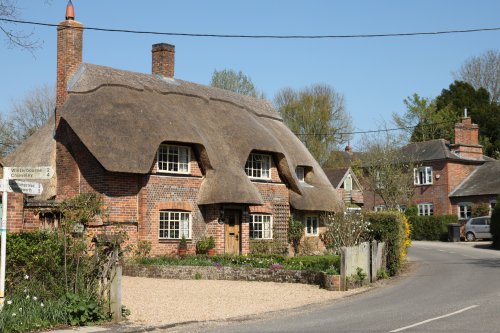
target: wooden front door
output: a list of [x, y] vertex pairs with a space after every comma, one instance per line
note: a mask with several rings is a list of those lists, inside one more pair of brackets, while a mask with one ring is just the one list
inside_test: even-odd
[[229, 254], [240, 255], [240, 245], [241, 217], [240, 219], [241, 212], [238, 210], [226, 210], [224, 216], [225, 214], [225, 253]]

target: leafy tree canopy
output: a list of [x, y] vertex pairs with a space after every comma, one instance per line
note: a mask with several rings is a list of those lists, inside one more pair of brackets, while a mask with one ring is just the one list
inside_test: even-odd
[[265, 98], [264, 93], [258, 92], [250, 77], [245, 74], [241, 71], [237, 72], [231, 69], [224, 69], [219, 71], [214, 69], [211, 80], [210, 84], [211, 86], [227, 90], [241, 94], [259, 98]]
[[346, 143], [349, 138], [344, 133], [350, 131], [351, 127], [351, 120], [350, 116], [345, 109], [344, 96], [333, 88], [324, 84], [316, 84], [300, 90], [296, 90], [289, 88], [285, 88], [278, 92], [274, 101], [276, 108], [281, 115], [285, 123], [298, 137], [305, 145], [318, 162], [323, 166], [327, 167], [329, 163], [331, 152], [341, 144]]

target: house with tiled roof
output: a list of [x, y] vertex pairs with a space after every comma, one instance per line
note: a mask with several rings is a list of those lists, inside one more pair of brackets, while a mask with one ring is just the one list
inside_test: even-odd
[[346, 168], [324, 168], [324, 172], [332, 185], [336, 190], [346, 205], [348, 209], [359, 208], [359, 211], [363, 205], [363, 188], [357, 177], [350, 166]]
[[[419, 215], [438, 215], [451, 214], [457, 215], [460, 221], [465, 221], [472, 216], [472, 205], [482, 203], [491, 207], [495, 205], [497, 198], [500, 193], [500, 162], [483, 155], [483, 150], [478, 139], [478, 125], [472, 123], [471, 118], [465, 117], [458, 123], [454, 125], [455, 143], [451, 143], [443, 139], [412, 143], [403, 148], [403, 153], [418, 165], [414, 169], [414, 193], [410, 202], [402, 202], [401, 206], [403, 209], [409, 205], [417, 206]], [[369, 189], [365, 190], [365, 207], [369, 209], [380, 210], [384, 208], [383, 201]]]
[[8, 224], [10, 232], [57, 226], [57, 204], [63, 200], [87, 192], [95, 192], [101, 195], [107, 210], [107, 218], [85, 227], [90, 233], [119, 228], [127, 231], [132, 245], [142, 240], [151, 242], [153, 255], [174, 254], [182, 237], [187, 238], [190, 252], [194, 251], [196, 241], [206, 235], [215, 237], [216, 252], [233, 254], [250, 253], [252, 241], [279, 242], [286, 248], [289, 217], [293, 215], [304, 222], [306, 238], [318, 238], [321, 213], [343, 211], [343, 203], [321, 168], [306, 148], [288, 128], [269, 102], [235, 93], [174, 78], [175, 46], [167, 44], [154, 44], [152, 50], [152, 74], [147, 74], [83, 63], [83, 25], [74, 19], [74, 8], [69, 3], [65, 20], [57, 28], [57, 98], [55, 116], [5, 160], [6, 166], [52, 166], [55, 170], [54, 178], [44, 181], [44, 194], [32, 197], [16, 193], [9, 194]]

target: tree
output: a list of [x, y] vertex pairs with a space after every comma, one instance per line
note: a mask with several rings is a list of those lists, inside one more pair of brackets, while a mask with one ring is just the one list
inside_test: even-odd
[[250, 77], [246, 75], [241, 71], [237, 72], [231, 69], [224, 69], [220, 71], [214, 70], [210, 84], [211, 86], [235, 92], [244, 95], [246, 95], [258, 98], [264, 98], [264, 94], [257, 91]]
[[447, 89], [443, 89], [440, 95], [434, 99], [422, 98], [416, 94], [404, 100], [407, 108], [404, 115], [393, 114], [393, 120], [397, 126], [406, 128], [407, 139], [412, 142], [417, 142], [440, 138], [454, 142], [454, 126], [464, 115], [464, 109], [467, 109], [467, 115], [472, 118], [473, 122], [479, 125], [479, 141], [483, 146], [485, 154], [492, 157], [496, 157], [500, 155], [500, 115], [500, 105], [490, 100], [489, 93], [483, 88], [476, 89], [467, 82], [455, 81]]
[[345, 133], [351, 130], [351, 120], [350, 116], [345, 109], [344, 96], [336, 91], [330, 86], [323, 84], [316, 84], [304, 89], [296, 91], [290, 88], [285, 88], [278, 92], [274, 100], [275, 106], [282, 117], [285, 123], [298, 137], [305, 145], [309, 150], [315, 159], [323, 166], [328, 166], [331, 153], [338, 145], [346, 143], [349, 138]]
[[421, 97], [417, 94], [412, 95], [404, 100], [407, 110], [403, 116], [393, 113], [392, 117], [394, 122], [398, 127], [403, 128], [406, 133], [406, 140], [412, 142], [417, 142], [443, 138], [453, 138], [453, 125], [459, 118], [448, 105], [438, 112], [435, 99]]
[[401, 139], [387, 131], [377, 135], [368, 135], [363, 138], [363, 145], [366, 149], [362, 156], [363, 166], [363, 172], [361, 178], [362, 182], [367, 185], [376, 194], [382, 199], [387, 209], [392, 210], [396, 210], [400, 204], [409, 204], [414, 192], [414, 177], [413, 170], [416, 165], [414, 157], [403, 153]]
[[[32, 51], [40, 46], [39, 40], [33, 40], [33, 33], [20, 30], [14, 29], [8, 27], [14, 23], [4, 22], [6, 21], [0, 21], [0, 31], [5, 35], [7, 43], [11, 47], [20, 47], [20, 48]], [[0, 18], [5, 19], [18, 19], [20, 15], [20, 8], [17, 4], [17, 0], [0, 0]]]
[[0, 153], [3, 157], [16, 149], [19, 145], [47, 122], [55, 109], [55, 95], [54, 88], [47, 85], [44, 85], [29, 92], [21, 101], [13, 102], [11, 111], [7, 120], [0, 120]]
[[478, 56], [471, 57], [466, 60], [457, 73], [454, 73], [455, 79], [466, 82], [473, 86], [475, 89], [484, 88], [490, 95], [490, 100], [496, 103], [500, 103], [500, 51], [491, 49]]

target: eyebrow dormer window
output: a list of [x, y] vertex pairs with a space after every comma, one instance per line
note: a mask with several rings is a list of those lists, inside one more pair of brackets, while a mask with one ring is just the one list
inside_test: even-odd
[[304, 167], [297, 167], [296, 170], [296, 175], [299, 181], [301, 182], [305, 182], [305, 171]]
[[163, 172], [180, 173], [185, 174], [189, 173], [190, 148], [189, 147], [169, 145], [161, 144], [158, 153], [158, 159], [157, 157], [158, 171]]
[[247, 175], [251, 178], [258, 179], [271, 179], [271, 156], [263, 154], [250, 154], [245, 166], [245, 171]]

